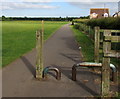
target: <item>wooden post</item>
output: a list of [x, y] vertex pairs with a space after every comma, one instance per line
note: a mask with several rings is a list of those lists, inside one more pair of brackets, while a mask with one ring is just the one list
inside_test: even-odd
[[43, 77], [43, 40], [44, 42], [43, 35], [43, 30], [44, 32], [43, 28], [44, 30], [43, 24], [43, 20], [42, 23], [42, 30], [36, 31], [36, 39], [37, 37], [36, 46], [37, 54], [36, 67], [36, 78], [38, 79], [42, 79]]
[[110, 72], [109, 66], [110, 62], [110, 58], [103, 57], [103, 61], [102, 65], [103, 63], [102, 68], [102, 96], [105, 97], [109, 96], [110, 84], [110, 78], [109, 75], [110, 77], [110, 73], [109, 70]]
[[74, 25], [74, 21], [73, 20], [71, 25]]
[[90, 27], [91, 26], [88, 26], [89, 30], [88, 34], [91, 39]]
[[86, 28], [85, 27], [85, 32], [88, 36], [87, 28], [88, 29], [87, 25], [85, 26]]
[[44, 21], [42, 19], [42, 35], [44, 32]]
[[[105, 57], [104, 55], [102, 65], [102, 96], [104, 97], [108, 97], [109, 96], [110, 84], [110, 57]], [[109, 41], [105, 41], [104, 39], [103, 44], [103, 52], [104, 54], [109, 52], [111, 48], [111, 42]], [[109, 30], [105, 30], [104, 32], [104, 36], [110, 36], [111, 35], [111, 31]]]
[[99, 63], [99, 53], [100, 41], [100, 27], [95, 27], [95, 36], [94, 40], [95, 38], [94, 47], [94, 58], [95, 62]]

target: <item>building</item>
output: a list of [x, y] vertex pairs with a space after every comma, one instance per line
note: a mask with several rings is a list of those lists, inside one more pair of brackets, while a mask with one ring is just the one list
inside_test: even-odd
[[107, 8], [91, 8], [90, 11], [90, 19], [95, 18], [100, 18], [109, 17], [109, 9]]
[[114, 15], [113, 13], [113, 17], [120, 17], [120, 0], [118, 3], [118, 13], [117, 11]]
[[120, 11], [118, 12], [117, 12], [112, 16], [115, 17], [120, 17]]

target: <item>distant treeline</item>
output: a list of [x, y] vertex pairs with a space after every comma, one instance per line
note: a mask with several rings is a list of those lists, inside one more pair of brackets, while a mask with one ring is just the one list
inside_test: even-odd
[[6, 21], [19, 20], [33, 20], [37, 21], [38, 20], [51, 21], [72, 21], [74, 19], [79, 19], [79, 18], [83, 19], [90, 18], [88, 16], [86, 17], [87, 16], [81, 17], [63, 17], [65, 18], [61, 17], [8, 17], [2, 16], [1, 18], [0, 16], [0, 21]]

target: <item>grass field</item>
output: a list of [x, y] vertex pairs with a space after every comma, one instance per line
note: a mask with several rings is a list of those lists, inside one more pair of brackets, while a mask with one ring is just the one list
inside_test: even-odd
[[[2, 67], [3, 67], [10, 63], [17, 58], [18, 58], [25, 53], [33, 49], [34, 47], [35, 49], [36, 41], [36, 30], [41, 29], [41, 22], [39, 21], [5, 21], [3, 22], [2, 23], [2, 43], [3, 41], [2, 46]], [[50, 36], [51, 35], [59, 28], [63, 25], [69, 23], [67, 22], [53, 22], [47, 21], [45, 22], [44, 23], [44, 40], [47, 40]]]

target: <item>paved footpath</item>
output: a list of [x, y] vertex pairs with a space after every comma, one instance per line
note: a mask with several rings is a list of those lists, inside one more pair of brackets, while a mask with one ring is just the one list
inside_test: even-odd
[[61, 80], [57, 81], [52, 73], [49, 74], [52, 74], [48, 76], [48, 80], [46, 81], [39, 81], [34, 78], [35, 72], [36, 52], [35, 48], [30, 52], [24, 55], [4, 68], [2, 73], [3, 75], [2, 85], [3, 87], [2, 92], [3, 90], [3, 97], [89, 97], [99, 95], [100, 90], [99, 89], [98, 83], [95, 82], [96, 77], [100, 77], [99, 75], [95, 74], [87, 69], [80, 69], [77, 73], [77, 81], [75, 82], [71, 80], [71, 71], [73, 64], [80, 62], [81, 58], [80, 55], [80, 51], [78, 50], [78, 46], [73, 35], [73, 33], [68, 24], [63, 26], [60, 29], [46, 41], [44, 45], [44, 66], [56, 66], [61, 69], [62, 75]]

